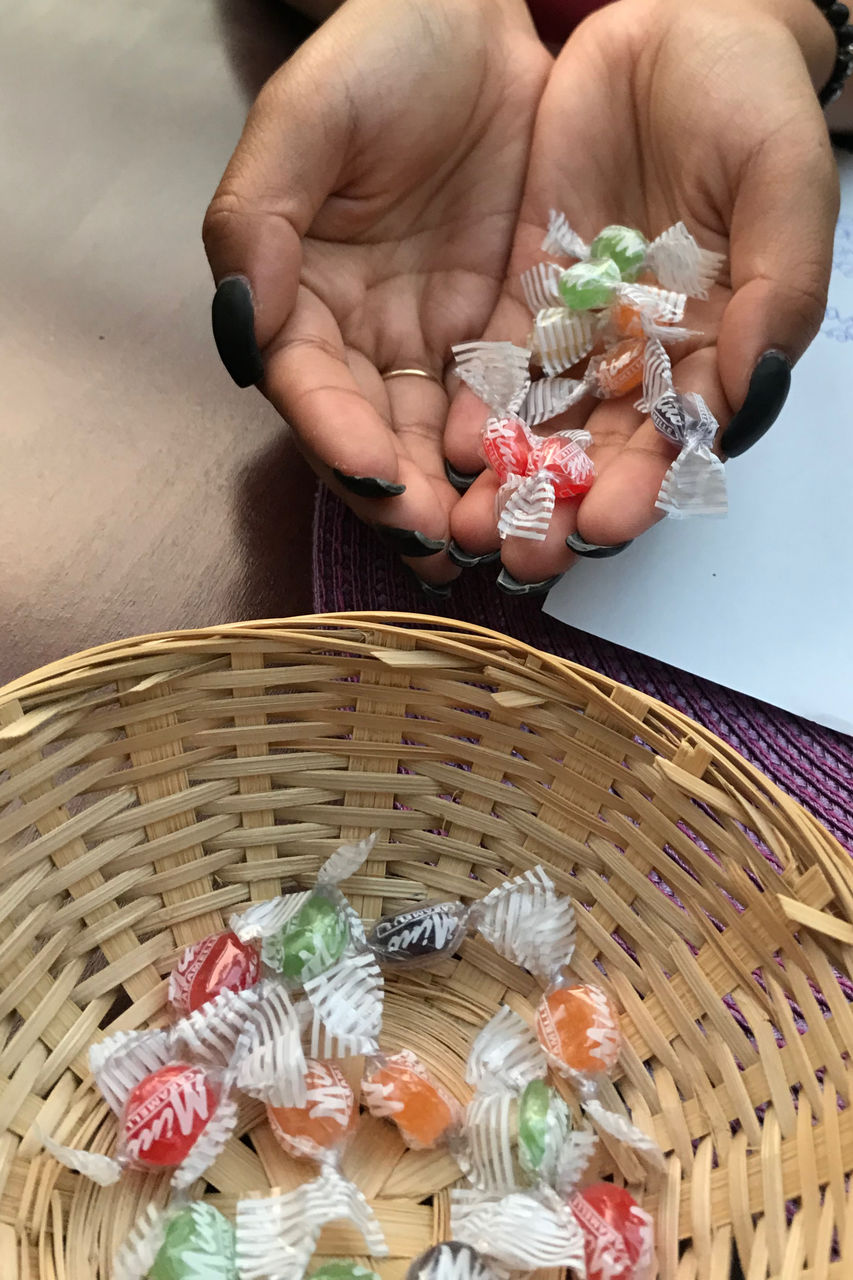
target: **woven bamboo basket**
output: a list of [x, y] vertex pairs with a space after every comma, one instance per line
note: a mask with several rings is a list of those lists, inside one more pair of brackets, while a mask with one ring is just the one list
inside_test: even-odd
[[[122, 642], [68, 659], [8, 685], [0, 694], [0, 1270], [3, 1280], [107, 1280], [115, 1251], [148, 1200], [164, 1201], [165, 1186], [140, 1174], [103, 1190], [62, 1169], [40, 1149], [41, 1132], [100, 1152], [113, 1150], [115, 1125], [87, 1075], [87, 1047], [109, 1030], [163, 1024], [167, 975], [182, 946], [223, 927], [233, 909], [277, 894], [283, 878], [307, 883], [338, 842], [380, 832], [371, 861], [344, 888], [365, 919], [435, 894], [476, 898], [508, 876], [540, 863], [580, 908], [576, 975], [605, 985], [620, 1011], [625, 1050], [605, 1100], [658, 1140], [666, 1154], [666, 1173], [652, 1172], [610, 1139], [601, 1140], [594, 1172], [626, 1184], [657, 1219], [659, 1275], [666, 1280], [728, 1280], [736, 1255], [748, 1280], [848, 1280], [853, 1274], [853, 1128], [849, 967], [853, 951], [853, 878], [847, 856], [816, 821], [704, 729], [643, 695], [492, 633], [416, 617], [338, 615], [243, 625]], [[538, 996], [533, 980], [479, 940], [467, 940], [456, 957], [388, 979], [384, 1037], [389, 1046], [411, 1046], [442, 1082], [464, 1101], [464, 1062], [474, 1035], [503, 1001], [529, 1018]], [[387, 1235], [391, 1257], [378, 1265], [384, 1280], [402, 1280], [410, 1259], [449, 1233], [449, 1190], [460, 1174], [448, 1153], [406, 1151], [392, 1126], [365, 1116], [344, 1165], [371, 1201]], [[280, 1150], [255, 1103], [202, 1189], [227, 1214], [243, 1192], [292, 1188], [315, 1173]], [[319, 1256], [358, 1255], [358, 1240], [343, 1226], [321, 1237]]]

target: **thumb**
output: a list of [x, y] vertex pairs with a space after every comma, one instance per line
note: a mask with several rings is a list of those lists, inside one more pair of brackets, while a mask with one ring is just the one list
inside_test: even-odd
[[832, 262], [833, 235], [839, 200], [837, 172], [823, 119], [810, 85], [804, 76], [805, 91], [786, 127], [775, 121], [767, 138], [744, 162], [733, 208], [730, 238], [733, 295], [723, 315], [718, 340], [719, 371], [726, 399], [737, 410], [721, 438], [722, 451], [733, 456], [747, 451], [769, 428], [783, 407], [790, 383], [790, 370], [817, 333], [823, 317]]
[[202, 237], [217, 286], [212, 309], [214, 338], [222, 361], [235, 382], [243, 388], [263, 378], [263, 350], [287, 321], [296, 300], [302, 260], [301, 240], [337, 180], [343, 160], [348, 129], [347, 95], [340, 76], [322, 73], [327, 58], [308, 43], [263, 87], [248, 117], [243, 133], [206, 213]]

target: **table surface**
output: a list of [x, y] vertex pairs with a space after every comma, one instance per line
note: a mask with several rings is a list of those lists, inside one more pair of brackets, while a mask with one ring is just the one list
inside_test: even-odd
[[0, 309], [0, 682], [68, 653], [126, 635], [310, 611], [310, 543], [314, 482], [277, 415], [255, 391], [238, 392], [220, 366], [210, 334], [211, 282], [199, 235], [204, 210], [240, 133], [248, 105], [262, 82], [305, 34], [305, 25], [273, 0], [137, 0], [131, 5], [105, 0], [68, 5], [67, 0], [0, 0], [0, 78], [6, 110], [0, 114], [0, 188], [3, 192]]

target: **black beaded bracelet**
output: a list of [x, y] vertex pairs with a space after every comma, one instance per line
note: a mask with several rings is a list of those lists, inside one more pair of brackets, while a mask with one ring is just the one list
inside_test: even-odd
[[848, 20], [850, 16], [847, 6], [834, 0], [814, 0], [832, 27], [836, 39], [837, 53], [836, 60], [829, 80], [819, 95], [819, 100], [822, 107], [828, 106], [840, 96], [853, 67], [853, 27]]

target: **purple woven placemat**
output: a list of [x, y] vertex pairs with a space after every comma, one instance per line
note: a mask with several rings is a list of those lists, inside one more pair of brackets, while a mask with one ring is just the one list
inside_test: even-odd
[[485, 626], [597, 671], [675, 707], [727, 741], [762, 772], [814, 814], [853, 853], [853, 739], [657, 661], [558, 623], [541, 612], [541, 601], [512, 600], [493, 586], [498, 569], [495, 565], [463, 574], [455, 585], [452, 598], [446, 602], [428, 600], [407, 577], [397, 557], [387, 551], [338, 499], [320, 486], [315, 507], [313, 583], [315, 611], [376, 610], [426, 612]]

